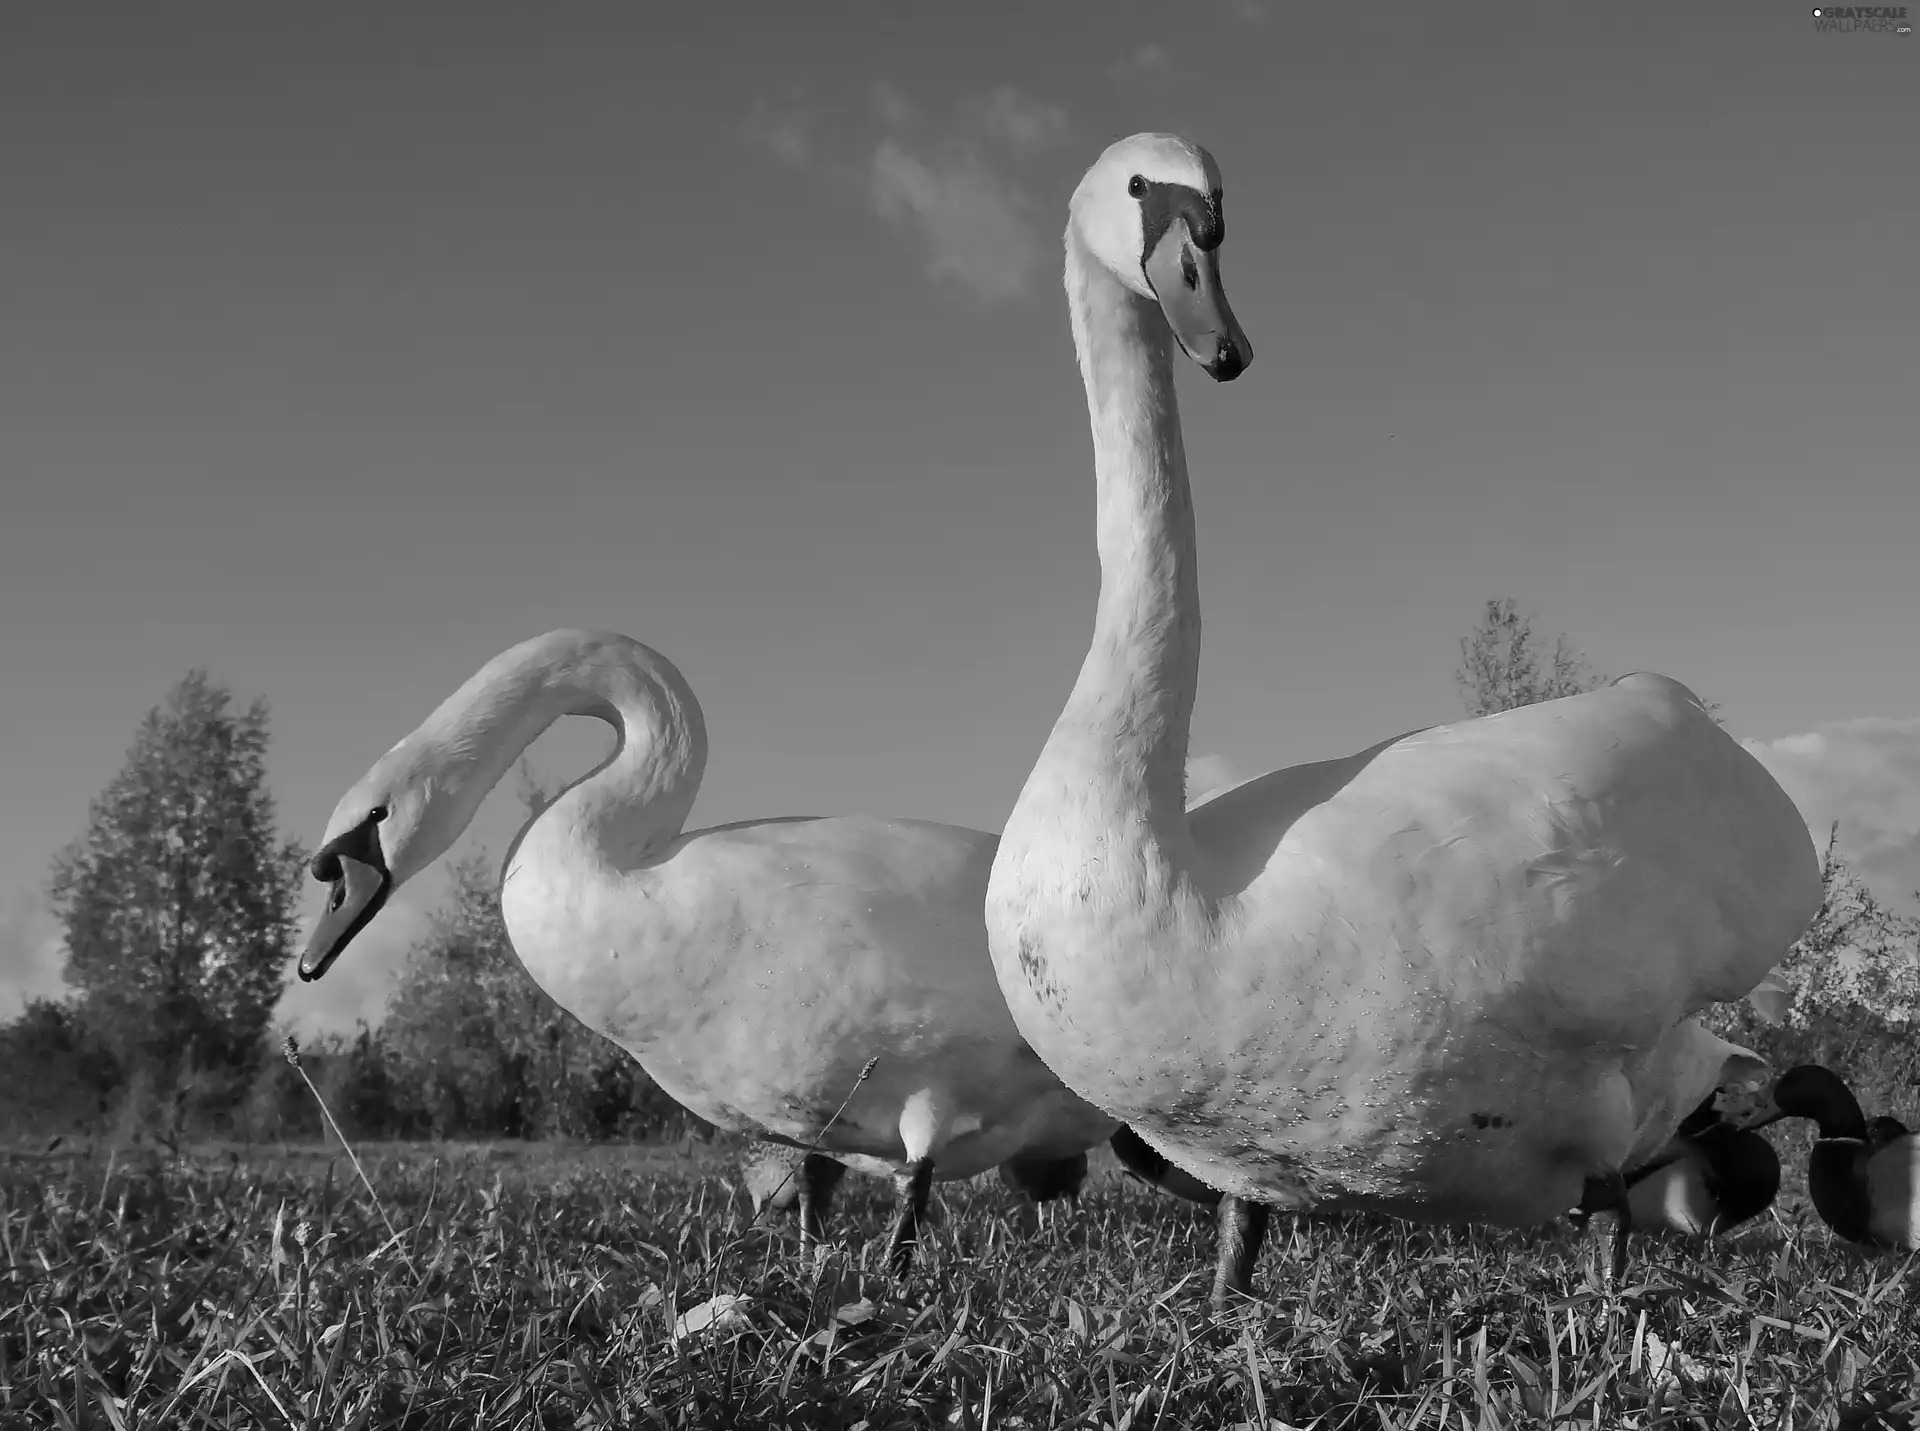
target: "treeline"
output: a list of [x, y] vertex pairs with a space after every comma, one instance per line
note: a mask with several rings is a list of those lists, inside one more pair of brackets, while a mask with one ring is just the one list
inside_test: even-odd
[[[36, 1001], [0, 1032], [0, 1135], [303, 1139], [324, 1131], [310, 1078], [349, 1137], [634, 1138], [681, 1132], [696, 1122], [656, 1088], [626, 1053], [584, 1028], [535, 986], [512, 953], [484, 856], [455, 866], [450, 898], [406, 961], [380, 1024], [311, 1041], [292, 1066], [272, 1020], [294, 951], [296, 916], [306, 851], [276, 836], [274, 805], [266, 787], [267, 709], [263, 700], [238, 710], [229, 691], [194, 670], [142, 721], [120, 772], [92, 804], [86, 831], [55, 858], [48, 894], [65, 933], [67, 999]], [[545, 797], [529, 782], [522, 797], [536, 811]]]

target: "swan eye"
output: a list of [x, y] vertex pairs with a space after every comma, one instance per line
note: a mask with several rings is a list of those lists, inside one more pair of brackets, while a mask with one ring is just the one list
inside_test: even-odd
[[1181, 271], [1185, 286], [1190, 290], [1197, 289], [1197, 265], [1190, 251], [1183, 250], [1181, 257]]
[[1130, 196], [1137, 199], [1143, 197], [1147, 191], [1147, 183], [1142, 176], [1135, 174], [1128, 181], [1127, 191]]
[[372, 809], [369, 813], [369, 819], [376, 823], [384, 821], [390, 816], [390, 808], [386, 805], [381, 805]]

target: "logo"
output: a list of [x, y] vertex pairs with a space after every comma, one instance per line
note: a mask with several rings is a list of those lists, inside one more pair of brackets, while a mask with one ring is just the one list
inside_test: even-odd
[[1846, 6], [1823, 6], [1811, 10], [1816, 31], [1843, 33], [1867, 32], [1906, 35], [1911, 33], [1907, 6], [1850, 5]]

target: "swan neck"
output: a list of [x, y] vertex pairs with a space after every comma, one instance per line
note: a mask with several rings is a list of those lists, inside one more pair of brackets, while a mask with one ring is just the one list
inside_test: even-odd
[[561, 713], [599, 717], [615, 729], [615, 749], [603, 763], [565, 788], [537, 818], [582, 847], [598, 863], [624, 869], [646, 860], [680, 835], [698, 794], [707, 753], [703, 713], [678, 671], [656, 654], [639, 647], [649, 659], [610, 661], [595, 659], [550, 673], [548, 695]]
[[1185, 767], [1200, 648], [1200, 613], [1193, 513], [1172, 368], [1172, 335], [1156, 304], [1125, 287], [1089, 253], [1072, 227], [1066, 239], [1066, 279], [1074, 336], [1088, 402], [1095, 463], [1100, 592], [1093, 641], [1058, 727], [1071, 730], [1101, 753], [1109, 780], [1145, 784], [1137, 793], [1158, 813], [1184, 812]]
[[509, 863], [535, 833], [559, 835], [602, 859], [642, 858], [680, 833], [698, 792], [707, 753], [703, 714], [684, 678], [665, 658], [624, 636], [566, 632], [529, 642], [492, 664], [436, 713], [422, 734], [449, 755], [442, 771], [462, 790], [463, 824], [536, 738], [562, 716], [601, 718], [615, 730], [616, 746], [607, 760], [569, 785], [530, 820], [515, 839]]

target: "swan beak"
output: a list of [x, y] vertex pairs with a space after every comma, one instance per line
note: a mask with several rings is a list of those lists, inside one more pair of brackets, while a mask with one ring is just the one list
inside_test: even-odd
[[1218, 249], [1204, 250], [1194, 243], [1185, 219], [1175, 219], [1146, 258], [1143, 270], [1182, 349], [1216, 381], [1229, 381], [1242, 374], [1254, 358], [1252, 346], [1228, 304], [1219, 276]]
[[310, 866], [315, 878], [331, 885], [328, 903], [299, 962], [298, 973], [304, 983], [322, 977], [337, 957], [383, 906], [391, 885], [372, 820], [332, 842], [315, 855]]

